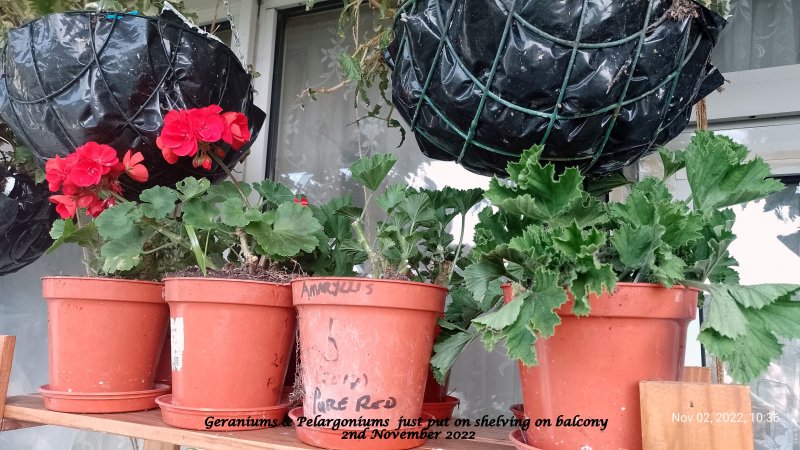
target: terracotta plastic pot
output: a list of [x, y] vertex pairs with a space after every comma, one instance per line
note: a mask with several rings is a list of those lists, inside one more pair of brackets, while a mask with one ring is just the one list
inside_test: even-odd
[[424, 403], [434, 403], [443, 401], [448, 396], [449, 374], [447, 376], [444, 384], [439, 384], [436, 380], [432, 371], [429, 366], [426, 382], [426, 385], [424, 395]]
[[427, 414], [433, 418], [441, 421], [446, 420], [451, 418], [454, 410], [460, 403], [460, 399], [450, 396], [446, 396], [444, 399], [438, 402], [428, 403], [424, 403], [422, 408], [423, 414]]
[[157, 364], [155, 376], [155, 383], [162, 384], [171, 385], [171, 339], [168, 327], [165, 334], [164, 344], [163, 344], [159, 360]]
[[169, 310], [163, 299], [162, 284], [153, 282], [83, 277], [43, 277], [42, 282], [43, 296], [48, 303], [49, 341], [49, 390], [55, 392], [104, 393], [127, 393], [153, 390], [155, 370], [164, 338]]
[[[584, 447], [599, 449], [621, 448], [631, 450], [642, 449], [640, 410], [638, 385], [641, 380], [678, 381], [682, 372], [688, 324], [696, 317], [698, 290], [682, 287], [665, 288], [654, 284], [618, 283], [614, 294], [590, 296], [591, 314], [587, 317], [577, 317], [571, 314], [572, 300], [557, 310], [562, 322], [556, 328], [554, 336], [536, 342], [539, 365], [533, 368], [520, 365], [524, 410], [532, 423], [526, 433], [528, 445], [549, 449], [578, 449]], [[535, 419], [550, 419], [551, 426], [535, 427]], [[503, 287], [506, 301], [511, 299], [511, 288], [507, 285]], [[607, 420], [604, 431], [601, 420]]]
[[389, 421], [388, 429], [396, 429], [400, 424], [398, 418], [420, 418], [429, 363], [436, 331], [436, 321], [443, 311], [447, 290], [442, 286], [404, 281], [348, 278], [308, 278], [292, 281], [294, 303], [299, 313], [299, 343], [301, 351], [303, 384], [305, 388], [304, 413], [307, 417], [350, 419], [385, 419]]
[[189, 409], [203, 408], [218, 410], [250, 410], [275, 407], [280, 401], [290, 348], [294, 339], [296, 321], [290, 286], [247, 280], [205, 278], [167, 278], [165, 282], [165, 296], [170, 309], [172, 388], [171, 407]]

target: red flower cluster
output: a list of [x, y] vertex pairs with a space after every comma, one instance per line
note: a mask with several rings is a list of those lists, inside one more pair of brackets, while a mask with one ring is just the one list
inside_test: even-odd
[[56, 210], [63, 219], [74, 217], [78, 209], [85, 209], [88, 215], [96, 217], [105, 209], [117, 203], [114, 194], [120, 195], [123, 191], [118, 178], [124, 173], [137, 182], [145, 182], [149, 176], [146, 167], [141, 163], [144, 159], [141, 153], [134, 153], [129, 149], [120, 162], [116, 152], [112, 147], [94, 142], [88, 142], [73, 153], [64, 158], [57, 156], [48, 160], [46, 164], [46, 177], [51, 193], [61, 191], [62, 195], [52, 195], [49, 200], [56, 205]]
[[308, 199], [306, 198], [294, 198], [294, 203], [298, 203], [302, 205], [300, 206], [308, 206], [309, 204]]
[[[169, 111], [164, 118], [164, 126], [156, 142], [157, 146], [161, 149], [164, 159], [171, 164], [177, 163], [179, 157], [186, 156], [193, 157], [193, 167], [202, 167], [206, 170], [210, 170], [212, 162], [209, 152], [212, 150], [208, 144], [217, 142], [221, 140], [230, 145], [235, 150], [239, 149], [251, 138], [246, 117], [240, 112], [222, 112], [222, 108], [217, 105], [212, 105], [204, 108]], [[215, 152], [219, 157], [223, 157], [225, 153], [222, 149], [216, 147]]]

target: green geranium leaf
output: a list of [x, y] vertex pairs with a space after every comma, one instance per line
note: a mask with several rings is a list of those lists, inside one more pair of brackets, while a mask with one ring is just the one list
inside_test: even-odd
[[505, 330], [505, 345], [509, 359], [521, 361], [525, 366], [533, 366], [538, 364], [538, 360], [535, 348], [536, 338], [537, 340], [531, 319], [534, 315], [534, 302], [529, 299], [527, 301], [521, 298], [517, 300], [523, 303], [520, 313], [516, 321]]
[[658, 151], [664, 170], [663, 179], [667, 179], [685, 167], [685, 156], [683, 151], [673, 151], [663, 147], [660, 147]]
[[369, 189], [375, 191], [382, 183], [390, 171], [397, 161], [397, 157], [392, 154], [377, 154], [370, 157], [363, 158], [356, 161], [350, 166], [350, 171], [353, 178], [358, 181]]
[[360, 65], [359, 61], [347, 52], [342, 52], [339, 56], [339, 63], [343, 73], [346, 79], [357, 82], [361, 80], [362, 77]]
[[220, 212], [214, 204], [201, 198], [194, 198], [183, 203], [182, 219], [184, 223], [198, 229], [208, 229], [216, 227], [214, 221]]
[[666, 251], [662, 251], [658, 253], [654, 266], [652, 268], [654, 276], [659, 283], [666, 287], [671, 287], [682, 279], [683, 279], [686, 266], [685, 262], [676, 256], [672, 252]]
[[457, 358], [466, 346], [476, 338], [477, 334], [466, 332], [456, 332], [438, 340], [434, 347], [434, 355], [431, 360], [431, 365], [437, 382], [444, 383], [447, 374]]
[[711, 295], [711, 299], [706, 301], [709, 305], [709, 313], [703, 325], [702, 329], [713, 329], [723, 336], [730, 338], [736, 338], [747, 334], [748, 328], [748, 320], [738, 305], [735, 299], [729, 293], [727, 286], [721, 285], [706, 285], [705, 290]]
[[[541, 291], [536, 291], [532, 293], [533, 297], [533, 315], [531, 319], [531, 325], [534, 330], [539, 333], [542, 337], [546, 338], [554, 335], [556, 326], [560, 324], [561, 320], [555, 311], [568, 301], [568, 297], [566, 291], [559, 286], [552, 284], [548, 284], [546, 288]], [[557, 281], [557, 275], [553, 274], [553, 282]]]
[[[760, 309], [775, 302], [777, 299], [793, 295], [800, 287], [800, 285], [788, 284], [760, 284], [758, 285], [749, 285], [745, 286], [739, 285], [712, 285], [711, 289], [725, 289], [730, 296], [740, 305], [750, 308]], [[717, 291], [712, 290], [712, 295]]]
[[255, 210], [251, 211], [247, 210], [243, 201], [240, 197], [229, 197], [221, 203], [219, 208], [221, 220], [224, 224], [233, 227], [242, 228], [249, 224], [251, 220], [260, 218], [259, 212]]
[[397, 206], [405, 198], [407, 186], [400, 184], [395, 184], [388, 187], [381, 195], [376, 198], [376, 202], [383, 210], [388, 212]]
[[211, 185], [210, 181], [204, 178], [198, 179], [192, 177], [188, 177], [176, 184], [176, 189], [180, 192], [179, 199], [182, 201], [186, 201], [204, 194], [208, 190]]
[[289, 188], [279, 183], [277, 183], [271, 180], [265, 180], [254, 184], [253, 185], [254, 189], [260, 194], [262, 198], [268, 202], [272, 207], [285, 203], [293, 202], [296, 197]]
[[452, 196], [452, 205], [459, 214], [466, 214], [476, 205], [483, 200], [484, 190], [476, 188], [467, 190], [449, 188], [448, 186], [443, 189]]
[[489, 189], [486, 193], [486, 198], [500, 208], [519, 213], [533, 218], [548, 221], [562, 214], [574, 202], [582, 197], [582, 184], [584, 179], [579, 170], [574, 168], [567, 169], [556, 178], [555, 171], [555, 166], [551, 164], [543, 166], [538, 161], [544, 147], [536, 146], [523, 152], [519, 162], [508, 164], [509, 176], [516, 186], [510, 187], [501, 185], [496, 178], [491, 180]]
[[693, 138], [685, 153], [687, 176], [692, 192], [694, 207], [703, 211], [709, 211], [763, 198], [782, 189], [783, 185], [777, 180], [767, 178], [771, 175], [769, 166], [758, 156], [748, 162], [744, 162], [748, 154], [746, 148], [726, 137], [707, 132], [698, 132]]
[[[786, 299], [780, 299], [752, 313], [764, 323], [766, 329], [771, 331], [774, 335], [789, 339], [795, 339], [800, 338], [800, 301], [794, 301]], [[796, 292], [797, 285], [792, 293]]]
[[481, 301], [486, 293], [490, 282], [495, 280], [504, 275], [505, 271], [503, 265], [495, 262], [487, 261], [481, 261], [468, 266], [465, 270], [464, 276], [466, 287], [472, 292], [475, 299]]
[[521, 295], [497, 310], [486, 314], [473, 320], [473, 323], [482, 325], [486, 328], [494, 330], [502, 330], [516, 321], [520, 313], [524, 300], [528, 297], [525, 295]]
[[775, 336], [763, 328], [762, 324], [755, 324], [741, 338], [733, 339], [724, 336], [711, 329], [705, 329], [700, 332], [699, 339], [708, 351], [722, 360], [726, 363], [728, 374], [733, 378], [734, 382], [746, 384], [763, 373], [773, 359], [777, 358], [781, 355], [783, 347]]
[[595, 262], [594, 264], [588, 266], [577, 272], [577, 276], [571, 283], [571, 291], [575, 297], [575, 301], [573, 307], [573, 313], [579, 316], [588, 315], [590, 311], [589, 296], [593, 294], [601, 295], [604, 289], [609, 292], [613, 292], [615, 288], [617, 278], [610, 264], [600, 264]]
[[[108, 273], [120, 272], [130, 270], [137, 266], [141, 261], [141, 257], [144, 242], [138, 229], [132, 227], [124, 234], [118, 235], [104, 244], [101, 248], [100, 256], [103, 260], [102, 271]], [[117, 208], [119, 205], [106, 211]]]
[[651, 263], [653, 259], [655, 250], [661, 243], [661, 237], [665, 233], [665, 228], [660, 225], [654, 225], [636, 226], [625, 223], [619, 229], [615, 231], [610, 240], [613, 246], [619, 254], [620, 261], [628, 268], [634, 269], [642, 267]]
[[293, 203], [282, 203], [274, 212], [274, 216], [266, 214], [264, 220], [250, 223], [246, 228], [247, 232], [255, 237], [259, 245], [269, 254], [284, 257], [294, 257], [302, 251], [309, 252], [313, 251], [319, 243], [316, 236], [322, 230], [322, 226], [314, 216], [309, 208]]
[[430, 199], [426, 194], [413, 194], [406, 197], [400, 202], [399, 207], [407, 216], [409, 223], [408, 229], [414, 232], [417, 227], [430, 225], [435, 222], [436, 218]]
[[[246, 197], [250, 195], [252, 189], [250, 185], [245, 183], [239, 183], [237, 188], [237, 184], [227, 180], [213, 185], [208, 188], [207, 192], [211, 198], [216, 201], [223, 201], [227, 199], [234, 198], [242, 199], [242, 194]], [[239, 192], [241, 188], [242, 193]]]
[[136, 209], [136, 204], [132, 202], [125, 202], [109, 208], [102, 212], [95, 220], [98, 232], [104, 239], [119, 239], [123, 236], [127, 236], [134, 232], [136, 228], [134, 222], [137, 218]]
[[174, 211], [176, 202], [178, 198], [178, 192], [172, 189], [161, 186], [156, 186], [142, 191], [139, 198], [141, 203], [140, 207], [143, 216], [146, 217], [159, 220], [165, 218]]
[[586, 230], [582, 230], [575, 221], [573, 224], [567, 227], [560, 228], [554, 232], [553, 242], [558, 250], [570, 258], [577, 258], [591, 256], [602, 246], [605, 244], [606, 240], [604, 233], [592, 227]]
[[67, 220], [59, 219], [53, 223], [50, 232], [50, 236], [54, 239], [54, 243], [48, 248], [47, 253], [50, 253], [65, 243], [75, 243], [83, 247], [91, 247], [98, 239], [98, 234], [94, 221], [78, 229], [75, 223], [72, 219]]
[[596, 178], [589, 178], [584, 181], [585, 190], [594, 197], [602, 197], [614, 189], [623, 186], [630, 185], [632, 182], [626, 178], [622, 171], [618, 171], [602, 177]]

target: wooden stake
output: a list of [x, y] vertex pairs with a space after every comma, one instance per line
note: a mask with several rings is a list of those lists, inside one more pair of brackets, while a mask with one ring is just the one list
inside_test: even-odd
[[0, 429], [2, 429], [3, 418], [12, 365], [15, 343], [15, 336], [0, 335]]
[[683, 371], [683, 375], [681, 381], [687, 383], [707, 383], [707, 384], [712, 382], [712, 377], [711, 368], [705, 367], [684, 367]]

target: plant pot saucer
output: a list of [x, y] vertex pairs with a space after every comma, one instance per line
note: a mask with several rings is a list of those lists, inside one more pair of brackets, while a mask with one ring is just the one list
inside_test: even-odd
[[161, 409], [163, 423], [180, 428], [206, 431], [242, 431], [268, 428], [281, 425], [289, 407], [287, 403], [271, 407], [241, 408], [200, 408], [175, 405], [172, 401], [172, 394], [159, 396], [155, 401]]
[[520, 429], [516, 429], [509, 434], [509, 439], [517, 450], [542, 450], [538, 448], [528, 445], [525, 441], [525, 436], [524, 432]]
[[516, 418], [520, 420], [524, 420], [526, 417], [524, 409], [524, 405], [521, 403], [517, 404], [514, 404], [509, 408], [515, 417]]
[[440, 402], [423, 403], [422, 408], [423, 414], [429, 414], [434, 418], [440, 420], [449, 419], [452, 415], [454, 408], [460, 403], [460, 399], [452, 396], [445, 396], [444, 400]]
[[142, 411], [156, 408], [156, 398], [168, 393], [171, 389], [169, 385], [161, 384], [155, 384], [154, 389], [140, 391], [118, 392], [72, 392], [51, 390], [48, 385], [44, 385], [39, 388], [46, 408], [53, 411], [75, 413], [112, 413]]
[[[295, 423], [295, 428], [298, 438], [306, 444], [321, 448], [337, 450], [404, 450], [422, 446], [425, 442], [426, 438], [403, 438], [395, 437], [371, 438], [373, 431], [381, 428], [366, 428], [366, 439], [343, 438], [345, 432], [359, 432], [365, 428], [341, 428], [334, 430], [330, 427], [297, 426], [298, 418], [303, 417], [303, 407], [297, 407], [289, 411], [289, 416]], [[388, 429], [386, 431], [407, 432], [421, 431], [427, 424], [427, 420], [432, 417], [423, 412], [422, 417], [423, 421], [422, 425], [417, 427], [403, 427], [398, 430]]]

